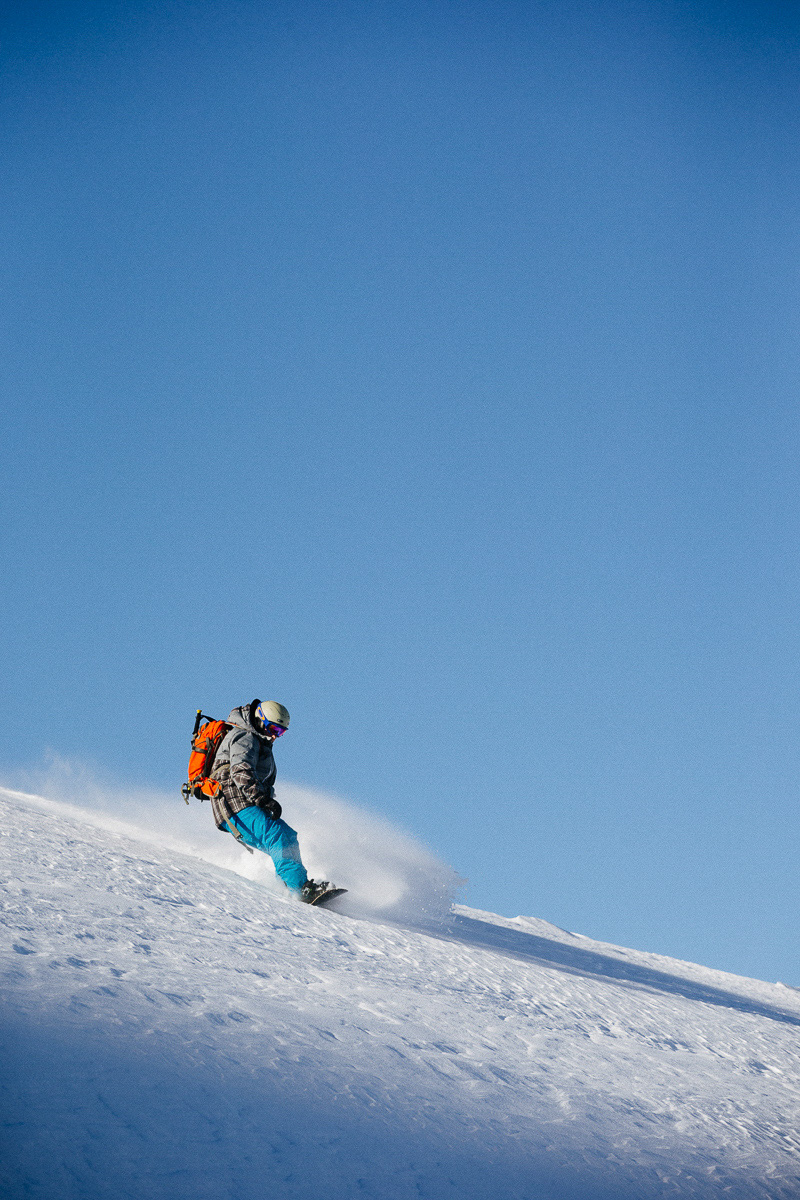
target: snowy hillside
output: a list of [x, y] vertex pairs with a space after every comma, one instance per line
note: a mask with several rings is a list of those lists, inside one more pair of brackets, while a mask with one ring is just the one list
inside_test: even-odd
[[[646, 1200], [657, 1197], [799, 1200], [800, 1190], [800, 991], [601, 944], [528, 917], [505, 919], [443, 902], [454, 877], [397, 838], [382, 910], [380, 866], [360, 847], [369, 895], [354, 889], [344, 912], [308, 910], [274, 888], [265, 869], [212, 830], [216, 853], [233, 856], [229, 867], [181, 834], [115, 826], [99, 813], [0, 789], [2, 877], [3, 1136], [0, 1190], [5, 1200], [301, 1200], [408, 1200]], [[310, 808], [304, 840], [314, 843]]]

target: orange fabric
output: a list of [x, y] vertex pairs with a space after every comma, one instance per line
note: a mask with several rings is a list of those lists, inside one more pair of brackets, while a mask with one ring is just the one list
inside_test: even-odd
[[225, 721], [207, 721], [193, 738], [188, 770], [189, 785], [196, 796], [201, 792], [210, 798], [220, 792], [220, 783], [207, 777], [212, 768], [215, 755], [221, 741], [230, 727]]

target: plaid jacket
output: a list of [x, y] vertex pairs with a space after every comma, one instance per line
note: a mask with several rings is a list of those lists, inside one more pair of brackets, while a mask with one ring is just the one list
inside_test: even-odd
[[212, 810], [217, 828], [228, 830], [226, 818], [250, 806], [263, 804], [273, 798], [276, 770], [271, 743], [256, 729], [254, 715], [260, 700], [255, 700], [250, 704], [234, 709], [226, 720], [233, 727], [226, 735], [218, 748], [210, 775], [222, 784], [222, 794], [212, 798]]

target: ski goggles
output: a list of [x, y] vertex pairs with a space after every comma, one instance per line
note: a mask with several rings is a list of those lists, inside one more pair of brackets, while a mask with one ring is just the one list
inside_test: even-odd
[[269, 722], [264, 725], [264, 730], [267, 735], [275, 738], [279, 738], [287, 731], [286, 728], [276, 723]]

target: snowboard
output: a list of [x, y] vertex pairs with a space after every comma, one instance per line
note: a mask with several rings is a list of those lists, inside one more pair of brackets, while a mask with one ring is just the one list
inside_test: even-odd
[[340, 888], [332, 888], [327, 891], [319, 895], [315, 900], [311, 901], [311, 906], [324, 906], [336, 898], [346, 893], [348, 889]]

